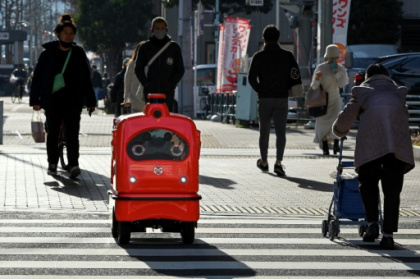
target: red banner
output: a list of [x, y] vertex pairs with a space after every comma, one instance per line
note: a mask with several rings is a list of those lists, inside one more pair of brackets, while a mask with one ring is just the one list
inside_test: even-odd
[[350, 10], [351, 0], [333, 0], [333, 43], [339, 47], [340, 52], [340, 56], [337, 62], [341, 63], [345, 63], [345, 58], [347, 42], [347, 37], [348, 25]]
[[246, 56], [250, 30], [249, 20], [245, 19], [230, 17], [226, 17], [224, 25], [220, 25], [219, 39], [218, 62], [217, 87], [215, 92], [220, 93], [232, 92], [232, 91], [237, 89], [238, 72], [240, 71], [242, 57]]

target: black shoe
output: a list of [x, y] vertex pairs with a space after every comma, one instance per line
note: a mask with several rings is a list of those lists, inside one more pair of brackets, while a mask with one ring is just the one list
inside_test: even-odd
[[274, 172], [279, 176], [285, 176], [285, 172], [283, 168], [283, 165], [279, 164], [275, 164], [274, 167]]
[[391, 250], [394, 249], [394, 242], [393, 237], [389, 237], [383, 236], [380, 242], [380, 247], [387, 250]]
[[323, 146], [323, 155], [329, 155], [329, 149], [328, 142], [326, 141], [324, 141], [322, 142]]
[[266, 172], [267, 172], [269, 168], [268, 165], [268, 164], [264, 166], [262, 163], [262, 161], [263, 160], [259, 159], [257, 161], [257, 166], [261, 171]]
[[68, 168], [70, 173], [70, 178], [73, 178], [71, 179], [75, 178], [80, 175], [81, 171], [79, 167], [77, 166], [72, 166], [74, 167], [70, 167]]
[[340, 140], [334, 140], [333, 151], [334, 155], [340, 152], [339, 141]]
[[55, 164], [49, 164], [47, 172], [48, 175], [53, 175], [51, 176], [57, 175], [57, 165]]
[[378, 239], [379, 233], [379, 227], [377, 223], [372, 223], [374, 224], [369, 225], [366, 232], [363, 237], [363, 241], [366, 242], [374, 242], [377, 237]]

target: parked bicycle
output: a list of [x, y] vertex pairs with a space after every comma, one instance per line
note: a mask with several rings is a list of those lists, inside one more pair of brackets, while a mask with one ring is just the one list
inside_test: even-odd
[[[60, 130], [58, 138], [58, 151], [59, 159], [61, 166], [63, 170], [68, 170], [69, 164], [68, 166], [67, 151], [67, 146], [66, 127], [63, 119], [61, 125]], [[92, 112], [92, 111], [88, 109], [89, 116], [91, 116]]]

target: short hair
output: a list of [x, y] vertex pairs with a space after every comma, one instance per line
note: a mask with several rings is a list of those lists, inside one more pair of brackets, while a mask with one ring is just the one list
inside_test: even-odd
[[59, 23], [57, 25], [54, 30], [55, 34], [59, 34], [64, 28], [65, 27], [71, 27], [76, 35], [77, 29], [70, 14], [66, 13], [63, 13], [59, 19]]
[[369, 66], [366, 71], [366, 78], [369, 78], [375, 75], [384, 75], [389, 76], [388, 70], [381, 64], [379, 63], [375, 63], [370, 65]]
[[276, 26], [272, 24], [270, 24], [265, 27], [263, 31], [263, 37], [266, 42], [278, 42], [278, 41], [280, 37], [280, 32]]
[[156, 17], [152, 20], [151, 25], [152, 32], [155, 24], [156, 23], [160, 23], [158, 22], [164, 23], [167, 28], [168, 25], [166, 19], [162, 17]]

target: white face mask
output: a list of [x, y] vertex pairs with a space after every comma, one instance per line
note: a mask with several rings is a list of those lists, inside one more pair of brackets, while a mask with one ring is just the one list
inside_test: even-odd
[[165, 37], [167, 33], [167, 31], [163, 29], [158, 29], [153, 31], [153, 36], [160, 40], [162, 40], [164, 37], [165, 39]]

